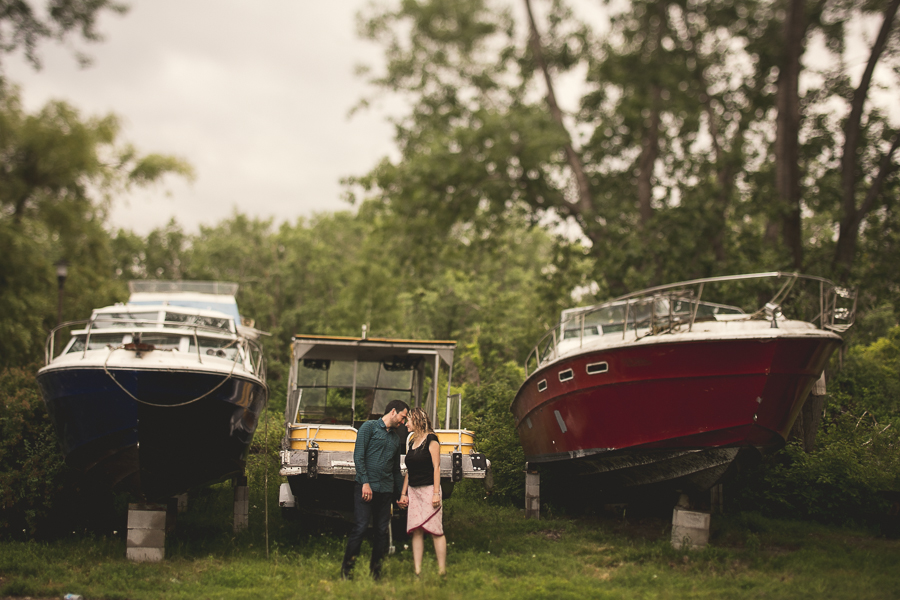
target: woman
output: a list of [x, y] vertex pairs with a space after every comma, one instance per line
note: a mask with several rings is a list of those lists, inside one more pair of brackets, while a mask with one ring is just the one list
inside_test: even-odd
[[424, 535], [427, 531], [432, 537], [438, 564], [439, 574], [444, 575], [446, 571], [446, 540], [443, 532], [442, 519], [442, 498], [440, 482], [440, 445], [426, 412], [418, 407], [409, 411], [408, 422], [412, 430], [408, 451], [406, 455], [406, 473], [402, 491], [401, 500], [408, 500], [409, 506], [408, 511], [407, 532], [411, 534], [415, 573], [420, 575], [424, 546]]

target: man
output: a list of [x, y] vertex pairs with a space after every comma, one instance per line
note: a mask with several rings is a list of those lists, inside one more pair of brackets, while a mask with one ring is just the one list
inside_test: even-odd
[[409, 408], [405, 401], [395, 400], [387, 404], [383, 417], [363, 423], [359, 428], [354, 450], [354, 460], [356, 471], [354, 502], [355, 526], [349, 537], [341, 569], [342, 579], [349, 579], [371, 516], [374, 530], [373, 548], [370, 563], [370, 573], [375, 580], [380, 577], [382, 561], [388, 550], [391, 503], [398, 499], [398, 505], [405, 507], [408, 501], [399, 501], [403, 482], [400, 466], [401, 452], [404, 442], [397, 429], [406, 419]]

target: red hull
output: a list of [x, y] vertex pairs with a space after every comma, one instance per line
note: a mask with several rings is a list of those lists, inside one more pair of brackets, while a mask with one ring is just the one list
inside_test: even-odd
[[[675, 450], [754, 447], [767, 448], [783, 444], [810, 390], [840, 342], [836, 335], [759, 339], [673, 341], [600, 349], [564, 358], [535, 371], [525, 382], [511, 406], [527, 461], [540, 464], [575, 460], [595, 463], [590, 470], [610, 471], [620, 467], [598, 465], [606, 456], [621, 463], [621, 456], [631, 454], [648, 463], [648, 456]], [[607, 371], [588, 375], [587, 365], [607, 363]], [[561, 382], [559, 374], [571, 368], [573, 378]], [[671, 478], [679, 476], [676, 468]]]

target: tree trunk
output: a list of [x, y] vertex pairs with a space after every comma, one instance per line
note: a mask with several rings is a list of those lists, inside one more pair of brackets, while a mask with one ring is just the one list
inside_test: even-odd
[[652, 84], [652, 102], [651, 115], [647, 118], [642, 139], [642, 148], [639, 160], [638, 170], [637, 193], [639, 206], [641, 227], [645, 227], [653, 216], [652, 199], [652, 185], [654, 168], [659, 154], [659, 143], [660, 111], [662, 91], [658, 84]]
[[805, 13], [805, 0], [788, 0], [784, 29], [782, 58], [777, 83], [777, 111], [775, 153], [776, 191], [781, 209], [782, 241], [791, 257], [794, 268], [801, 269], [803, 261], [800, 202], [801, 198], [799, 152], [800, 107], [799, 94], [799, 78], [807, 23]]
[[[891, 158], [897, 147], [898, 139], [896, 135], [890, 150], [883, 158], [879, 173], [862, 206], [858, 209], [856, 205], [856, 187], [859, 168], [858, 162], [859, 146], [862, 133], [862, 115], [876, 65], [883, 52], [892, 28], [900, 0], [894, 0], [885, 8], [883, 23], [872, 49], [864, 73], [851, 101], [851, 110], [844, 127], [845, 136], [841, 164], [842, 215], [840, 225], [838, 242], [833, 262], [842, 280], [847, 278], [853, 261], [860, 224], [874, 205], [874, 200], [880, 192], [883, 181], [891, 167]], [[875, 187], [878, 191], [873, 195]]]
[[567, 133], [567, 141], [564, 148], [568, 163], [576, 182], [578, 193], [577, 211], [583, 215], [591, 213], [593, 209], [593, 205], [589, 182], [580, 157], [573, 145], [564, 124], [561, 110], [558, 105], [555, 95], [553, 83], [549, 68], [544, 57], [540, 37], [533, 14], [530, 0], [524, 0], [529, 20], [530, 30], [530, 44], [535, 61], [543, 75], [547, 89], [547, 100], [551, 115], [560, 128]]

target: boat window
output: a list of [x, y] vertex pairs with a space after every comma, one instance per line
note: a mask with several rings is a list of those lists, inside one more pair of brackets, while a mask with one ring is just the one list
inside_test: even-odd
[[586, 369], [587, 373], [592, 375], [597, 374], [604, 373], [608, 371], [608, 362], [599, 362], [597, 363], [587, 364]]
[[331, 365], [331, 361], [323, 360], [314, 360], [304, 359], [298, 363], [298, 387], [302, 388], [319, 386], [323, 387], [327, 385], [327, 379], [329, 370]]
[[231, 326], [232, 320], [227, 318], [223, 318], [173, 312], [165, 312], [165, 322], [183, 324], [187, 326], [197, 326], [224, 330], [231, 332], [232, 330]]
[[[295, 422], [302, 423], [327, 423], [334, 424], [351, 423], [354, 419], [351, 409], [352, 403], [352, 390], [339, 388], [309, 388], [302, 390], [301, 399], [296, 413]], [[357, 413], [360, 412], [360, 398], [357, 394]], [[367, 420], [368, 414], [364, 416], [355, 420]]]
[[[198, 336], [197, 340], [199, 341], [201, 355], [216, 356], [233, 360], [238, 352], [238, 345], [234, 340], [226, 339], [213, 338]], [[197, 347], [192, 336], [190, 336], [189, 352], [193, 353], [197, 353]], [[151, 336], [143, 335], [141, 340], [147, 343]], [[175, 338], [179, 338], [182, 336], [171, 336]], [[176, 342], [175, 348], [179, 347]]]
[[[101, 334], [97, 335], [91, 335], [88, 350], [96, 350], [105, 348], [108, 346], [119, 346], [123, 344], [123, 335], [119, 334]], [[72, 353], [83, 352], [85, 349], [85, 335], [80, 335], [75, 338], [74, 343], [68, 348], [67, 353]]]
[[[175, 350], [179, 349], [180, 343], [182, 336], [144, 333], [141, 337], [141, 343], [153, 345], [156, 350]], [[201, 340], [201, 348], [203, 342]]]
[[397, 371], [393, 371], [385, 368], [383, 364], [378, 383], [378, 387], [383, 389], [402, 390], [410, 390], [412, 385], [413, 370]]
[[410, 400], [410, 393], [406, 391], [388, 390], [380, 389], [376, 391], [375, 400], [372, 406], [368, 411], [367, 418], [371, 415], [383, 415], [385, 408], [390, 401], [395, 400], [401, 400], [409, 404]]
[[325, 388], [312, 388], [310, 389], [304, 389], [302, 394], [300, 403], [298, 409], [298, 421], [302, 421], [304, 417], [324, 416], [326, 404], [326, 392]]
[[[581, 330], [579, 326], [574, 328], [566, 328], [564, 335], [564, 339], [580, 338], [581, 334]], [[599, 335], [601, 333], [598, 326], [590, 326], [586, 325], [584, 329], [584, 336], [586, 337]]]
[[353, 383], [353, 361], [331, 361], [328, 376], [328, 383], [329, 387], [352, 387]]
[[572, 369], [568, 369], [559, 372], [558, 375], [559, 381], [562, 382], [567, 381], [573, 379], [574, 374]]
[[405, 360], [397, 359], [385, 362], [357, 362], [356, 367], [355, 415], [352, 410], [353, 402], [354, 362], [311, 359], [304, 359], [298, 362], [297, 377], [297, 387], [303, 390], [302, 399], [297, 414], [298, 422], [315, 422], [348, 423], [367, 420], [374, 416], [381, 416], [386, 405], [392, 400], [398, 399], [410, 404], [416, 379], [416, 367], [420, 360]]
[[127, 312], [105, 313], [99, 313], [95, 315], [92, 326], [96, 328], [106, 328], [133, 327], [134, 324], [148, 323], [149, 322], [154, 323], [158, 322], [159, 316], [158, 312], [155, 311], [151, 312]]
[[545, 391], [547, 389], [548, 385], [546, 380], [542, 380], [538, 382], [537, 387], [538, 391], [541, 392]]

